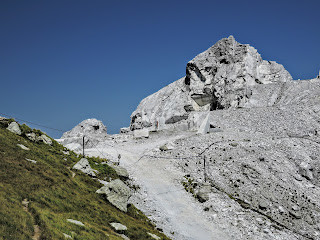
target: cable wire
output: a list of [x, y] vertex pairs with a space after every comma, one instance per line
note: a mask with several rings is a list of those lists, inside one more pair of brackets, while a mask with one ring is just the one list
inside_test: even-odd
[[35, 125], [41, 127], [49, 129], [56, 131], [63, 132], [67, 132], [64, 130], [58, 129], [50, 127], [40, 124], [39, 124], [32, 122], [28, 121], [18, 118], [2, 113], [0, 113], [1, 115], [11, 118], [15, 118], [13, 119], [17, 120], [27, 123]]

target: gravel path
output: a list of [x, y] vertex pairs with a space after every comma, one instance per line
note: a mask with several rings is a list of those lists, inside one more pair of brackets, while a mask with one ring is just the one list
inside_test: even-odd
[[104, 157], [101, 153], [107, 153], [115, 157], [120, 153], [121, 155], [121, 165], [127, 168], [130, 174], [131, 178], [135, 179], [143, 189], [142, 200], [137, 198], [135, 204], [159, 224], [163, 228], [164, 232], [174, 239], [180, 240], [226, 240], [230, 238], [219, 229], [211, 223], [202, 215], [201, 210], [196, 204], [194, 199], [184, 190], [182, 186], [177, 180], [183, 174], [173, 167], [169, 159], [150, 159], [146, 157], [139, 158], [151, 150], [163, 144], [168, 141], [172, 141], [185, 136], [176, 136], [164, 136], [163, 138], [155, 139], [143, 142], [132, 142], [132, 141], [117, 145], [117, 148], [107, 147], [106, 146], [98, 151], [95, 149], [88, 149], [86, 154]]

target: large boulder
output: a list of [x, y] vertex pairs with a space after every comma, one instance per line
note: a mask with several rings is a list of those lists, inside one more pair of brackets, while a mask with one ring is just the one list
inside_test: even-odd
[[18, 124], [15, 122], [11, 122], [7, 128], [8, 131], [9, 129], [9, 131], [18, 135], [22, 135], [20, 134], [22, 133], [20, 128]]
[[129, 199], [131, 195], [129, 187], [122, 182], [121, 180], [117, 179], [112, 181], [105, 186], [104, 186], [96, 191], [96, 193], [101, 194], [105, 194], [106, 199], [112, 204], [116, 207], [122, 211], [127, 212], [127, 208], [128, 200]]
[[[292, 78], [282, 65], [272, 61], [267, 61], [263, 60], [257, 50], [247, 44], [241, 44], [236, 41], [232, 35], [219, 41], [210, 48], [197, 56], [189, 62], [186, 67], [186, 76], [165, 87], [153, 94], [142, 100], [137, 108], [132, 114], [130, 128], [132, 130], [146, 128], [152, 131], [156, 130], [169, 129], [185, 130], [199, 127], [198, 123], [194, 123], [193, 112], [198, 111], [209, 111], [219, 109], [224, 109], [255, 106], [252, 104], [247, 104], [252, 96], [252, 89], [271, 84], [292, 82]], [[278, 91], [282, 86], [272, 87], [272, 91]], [[265, 99], [261, 97], [254, 102], [265, 101]], [[271, 98], [275, 96], [271, 94], [264, 98]]]
[[73, 166], [73, 169], [79, 170], [84, 173], [90, 176], [94, 177], [97, 175], [94, 173], [98, 171], [92, 169], [90, 165], [88, 160], [85, 158], [83, 158]]

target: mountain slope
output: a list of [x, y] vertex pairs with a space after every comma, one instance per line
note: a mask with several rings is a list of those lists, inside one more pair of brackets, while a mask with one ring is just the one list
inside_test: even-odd
[[[131, 239], [154, 239], [147, 233], [152, 233], [164, 239], [168, 239], [162, 233], [158, 232], [150, 221], [138, 210], [131, 204], [127, 213], [122, 212], [105, 200], [103, 196], [94, 193], [103, 185], [96, 180], [89, 177], [81, 172], [69, 169], [81, 158], [74, 153], [69, 151], [55, 141], [50, 145], [40, 142], [31, 141], [26, 136], [27, 132], [41, 133], [37, 130], [32, 130], [25, 125], [21, 126], [22, 132], [21, 136], [14, 134], [6, 129], [7, 125], [14, 120], [1, 119], [0, 125], [0, 239], [13, 239], [65, 239], [64, 233], [75, 239], [124, 239], [110, 226], [110, 222], [117, 222], [126, 226], [128, 230], [122, 232]], [[114, 179], [119, 177], [112, 168], [105, 164], [100, 164], [104, 160], [97, 158], [89, 158], [90, 165], [99, 169], [98, 178]], [[67, 221], [68, 218], [83, 222], [84, 226], [80, 226]], [[22, 149], [18, 144], [25, 146], [27, 150]]]

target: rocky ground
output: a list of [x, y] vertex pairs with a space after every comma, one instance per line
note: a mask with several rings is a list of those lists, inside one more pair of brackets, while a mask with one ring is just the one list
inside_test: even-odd
[[[220, 41], [187, 63], [185, 76], [142, 100], [136, 110], [132, 113], [130, 127], [121, 129], [124, 134], [107, 136], [103, 135], [90, 139], [91, 145], [87, 145], [89, 154], [103, 156], [116, 163], [121, 153], [120, 164], [128, 169], [134, 184], [141, 186], [131, 200], [148, 214], [164, 232], [174, 239], [304, 239], [320, 239], [320, 163], [319, 159], [320, 105], [320, 75], [311, 80], [293, 81], [291, 76], [282, 65], [275, 62], [263, 60], [257, 50], [249, 45], [239, 43], [231, 36]], [[78, 149], [73, 149], [80, 151], [79, 136], [77, 142], [69, 136], [59, 141], [64, 145], [77, 143]], [[150, 130], [150, 137], [136, 139], [137, 134], [148, 136]], [[89, 125], [90, 131], [96, 131], [93, 126]]]
[[[160, 132], [151, 134], [149, 139], [134, 139], [126, 136], [124, 142], [120, 141], [121, 135], [116, 136], [117, 141], [107, 146], [103, 143], [96, 149], [87, 149], [88, 153], [101, 156], [101, 153], [107, 153], [115, 157], [121, 152], [120, 164], [128, 169], [134, 184], [140, 187], [130, 200], [154, 220], [160, 228], [174, 239], [319, 239], [319, 205], [317, 201], [320, 195], [319, 187], [317, 182], [316, 158], [318, 142], [309, 135], [310, 140], [306, 138], [288, 137], [260, 132], [255, 129], [243, 130], [240, 123], [232, 128], [221, 127], [222, 131], [199, 136], [193, 132]], [[158, 149], [169, 142], [173, 149], [164, 151]], [[206, 161], [206, 184], [204, 180], [204, 157]], [[227, 123], [232, 124], [222, 113], [229, 114], [221, 111], [222, 117]], [[239, 118], [239, 122], [245, 121], [245, 117]], [[199, 232], [205, 234], [200, 237]]]

